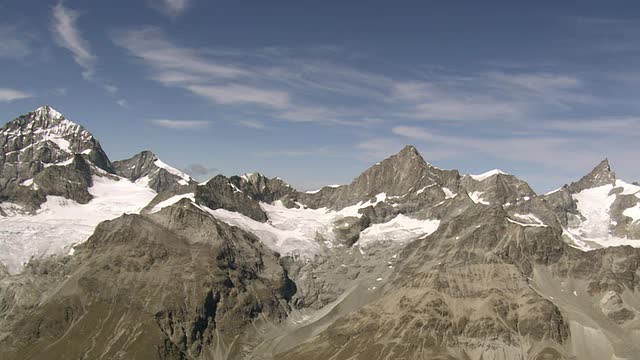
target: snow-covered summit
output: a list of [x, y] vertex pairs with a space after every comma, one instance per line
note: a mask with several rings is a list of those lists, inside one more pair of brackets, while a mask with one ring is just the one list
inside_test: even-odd
[[469, 174], [469, 176], [473, 179], [477, 181], [482, 181], [495, 175], [501, 174], [502, 175], [509, 175], [506, 173], [499, 169], [495, 169], [488, 171], [481, 174], [473, 175], [474, 174]]
[[158, 158], [158, 156], [151, 151], [145, 150], [128, 159], [115, 161], [113, 165], [117, 174], [130, 180], [150, 187], [158, 192], [172, 191], [182, 187], [196, 184], [196, 182], [187, 174], [167, 164]]

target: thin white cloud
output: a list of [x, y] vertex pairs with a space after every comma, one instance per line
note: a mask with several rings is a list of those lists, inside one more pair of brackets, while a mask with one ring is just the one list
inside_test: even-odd
[[94, 79], [95, 71], [96, 57], [92, 52], [87, 41], [82, 36], [77, 26], [77, 20], [81, 13], [66, 7], [60, 2], [53, 8], [52, 17], [53, 15], [52, 29], [56, 43], [60, 46], [70, 51], [76, 63], [83, 68], [82, 76], [88, 80]]
[[604, 155], [595, 149], [587, 147], [588, 142], [577, 138], [553, 135], [488, 137], [484, 136], [448, 135], [440, 134], [423, 127], [409, 126], [397, 126], [392, 129], [393, 134], [422, 143], [429, 147], [448, 154], [452, 158], [460, 158], [481, 155], [490, 157], [522, 163], [542, 164], [551, 168], [562, 169], [581, 169], [591, 164]]
[[256, 156], [263, 157], [287, 157], [294, 158], [298, 157], [321, 156], [325, 156], [334, 154], [334, 152], [331, 148], [327, 146], [322, 147], [306, 148], [301, 148], [289, 149], [266, 151], [261, 152]]
[[95, 83], [110, 95], [114, 95], [119, 91], [118, 87], [103, 79], [97, 78], [95, 69], [98, 58], [92, 51], [89, 42], [83, 37], [81, 32], [78, 27], [77, 21], [81, 14], [77, 11], [64, 6], [62, 2], [53, 7], [51, 29], [54, 38], [57, 44], [70, 52], [74, 60], [83, 70], [81, 74], [85, 80]]
[[53, 93], [58, 96], [67, 96], [69, 92], [69, 89], [64, 87], [60, 87], [53, 90]]
[[548, 121], [538, 125], [538, 128], [548, 131], [560, 131], [573, 134], [583, 134], [588, 133], [600, 136], [605, 135], [628, 136], [636, 136], [640, 135], [640, 117], [611, 117], [609, 118], [583, 119], [573, 119]]
[[13, 26], [5, 25], [0, 25], [0, 58], [18, 59], [22, 59], [32, 54], [33, 52], [33, 38], [24, 31]]
[[249, 103], [262, 105], [277, 108], [287, 108], [290, 104], [288, 93], [282, 91], [262, 89], [254, 87], [241, 85], [227, 85], [223, 86], [205, 85], [191, 85], [186, 87], [190, 92], [219, 104], [245, 104]]
[[520, 101], [488, 95], [478, 95], [458, 89], [448, 89], [441, 84], [414, 82], [396, 82], [392, 88], [392, 97], [388, 100], [404, 103], [406, 108], [399, 113], [400, 116], [416, 119], [456, 121], [483, 120], [509, 120], [523, 117], [526, 112], [525, 106]]
[[374, 126], [383, 122], [370, 119], [381, 119], [385, 122], [418, 121], [452, 123], [458, 124], [481, 121], [489, 123], [524, 122], [542, 115], [565, 116], [576, 104], [596, 106], [602, 102], [588, 93], [585, 81], [571, 74], [519, 71], [501, 72], [482, 72], [458, 75], [449, 75], [445, 72], [421, 75], [409, 74], [393, 77], [363, 70], [353, 65], [331, 61], [301, 55], [292, 50], [277, 48], [247, 50], [229, 49], [196, 49], [177, 45], [169, 40], [159, 28], [146, 27], [138, 30], [124, 31], [115, 34], [114, 41], [143, 63], [149, 71], [149, 78], [165, 86], [185, 90], [218, 105], [230, 106], [242, 116], [255, 116], [253, 106], [260, 106], [264, 121], [280, 121], [345, 126]]
[[120, 89], [116, 86], [111, 84], [103, 84], [102, 86], [105, 91], [112, 95], [116, 94], [119, 90]]
[[163, 34], [158, 28], [148, 27], [141, 29], [116, 33], [114, 40], [116, 44], [128, 50], [130, 54], [152, 67], [154, 71], [152, 78], [165, 85], [169, 86], [194, 82], [198, 79], [205, 80], [212, 78], [219, 79], [230, 79], [248, 75], [248, 71], [233, 65], [210, 61], [194, 50], [177, 46], [165, 40]]
[[128, 102], [124, 99], [118, 99], [116, 102], [120, 107], [127, 108], [129, 107]]
[[254, 120], [242, 120], [238, 122], [239, 125], [247, 128], [258, 129], [265, 129], [266, 125], [262, 122]]
[[149, 0], [153, 1], [152, 6], [169, 16], [174, 17], [178, 16], [184, 12], [188, 8], [190, 4], [190, 0]]
[[33, 95], [29, 93], [22, 91], [14, 89], [8, 88], [0, 88], [0, 102], [9, 102], [33, 97]]
[[211, 123], [209, 121], [195, 120], [182, 120], [160, 119], [154, 119], [149, 121], [158, 126], [171, 129], [185, 130], [192, 129], [200, 129], [208, 127]]

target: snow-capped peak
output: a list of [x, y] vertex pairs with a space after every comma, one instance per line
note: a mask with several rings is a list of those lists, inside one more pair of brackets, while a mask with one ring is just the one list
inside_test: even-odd
[[499, 169], [494, 169], [484, 173], [475, 175], [469, 175], [471, 178], [477, 181], [482, 181], [492, 176], [500, 174], [505, 175], [509, 175]]
[[50, 106], [49, 105], [45, 105], [40, 107], [35, 110], [34, 111], [35, 114], [41, 117], [44, 117], [56, 120], [64, 119], [64, 116], [59, 112]]
[[239, 177], [248, 182], [250, 182], [250, 179], [256, 176], [258, 173], [252, 172], [251, 173], [247, 173], [240, 175], [241, 176]]
[[190, 176], [183, 172], [170, 166], [163, 162], [159, 159], [157, 159], [154, 163], [156, 166], [165, 170], [172, 174], [177, 176], [188, 182], [192, 180]]

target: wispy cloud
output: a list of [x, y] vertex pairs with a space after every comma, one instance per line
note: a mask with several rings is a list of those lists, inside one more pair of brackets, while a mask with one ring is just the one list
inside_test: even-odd
[[217, 62], [207, 59], [198, 51], [174, 45], [165, 39], [161, 30], [154, 27], [146, 27], [141, 29], [116, 33], [114, 37], [116, 44], [128, 50], [130, 54], [152, 67], [153, 73], [152, 78], [166, 86], [182, 85], [200, 80], [205, 81], [212, 78], [219, 79], [226, 79], [249, 75], [247, 71], [234, 65]]
[[394, 76], [363, 70], [354, 64], [337, 58], [335, 48], [325, 60], [315, 50], [310, 58], [303, 51], [283, 48], [235, 49], [198, 49], [182, 46], [173, 42], [158, 28], [146, 27], [137, 30], [123, 31], [114, 34], [114, 41], [145, 65], [150, 79], [164, 86], [181, 89], [216, 105], [231, 108], [237, 117], [253, 117], [259, 112], [262, 121], [281, 121], [355, 127], [372, 127], [384, 124], [401, 124], [405, 122], [436, 122], [453, 126], [474, 122], [498, 124], [508, 122], [527, 122], [532, 119], [565, 117], [578, 106], [599, 107], [603, 100], [590, 94], [587, 81], [574, 73], [527, 71], [523, 68], [510, 68], [506, 71], [480, 71], [461, 74], [438, 70], [427, 74], [397, 71]]
[[118, 99], [116, 102], [117, 105], [124, 108], [128, 108], [129, 106], [128, 102], [124, 99]]
[[430, 149], [435, 149], [448, 157], [459, 158], [481, 154], [490, 156], [495, 159], [499, 159], [531, 164], [543, 165], [557, 169], [581, 169], [592, 164], [597, 159], [603, 156], [601, 152], [588, 147], [588, 142], [583, 139], [552, 134], [548, 135], [524, 136], [513, 135], [509, 136], [487, 136], [449, 135], [441, 134], [424, 127], [408, 126], [397, 126], [392, 129], [392, 133], [410, 141], [422, 143]]
[[238, 121], [239, 125], [247, 128], [258, 129], [265, 129], [266, 125], [262, 122], [254, 120], [242, 120]]
[[628, 136], [636, 136], [640, 135], [640, 117], [609, 117], [605, 118], [585, 119], [574, 118], [576, 119], [566, 119], [547, 121], [536, 126], [539, 128], [549, 131], [555, 131], [566, 132], [574, 134], [583, 134], [587, 133], [599, 136], [605, 135]]
[[242, 104], [251, 103], [280, 109], [289, 107], [290, 103], [288, 93], [282, 91], [262, 89], [255, 87], [231, 84], [222, 86], [206, 85], [194, 85], [186, 86], [186, 88], [195, 94], [220, 104]]
[[167, 15], [173, 17], [179, 16], [181, 14], [189, 7], [191, 0], [149, 0], [153, 1], [152, 6]]
[[52, 17], [51, 30], [56, 43], [70, 52], [75, 62], [83, 69], [82, 76], [85, 80], [93, 82], [100, 86], [112, 96], [118, 92], [118, 88], [114, 85], [103, 79], [97, 78], [95, 68], [98, 60], [97, 56], [93, 53], [89, 43], [83, 36], [78, 26], [77, 22], [81, 13], [73, 9], [64, 6], [60, 1], [52, 10]]
[[93, 79], [95, 72], [96, 57], [91, 50], [88, 42], [83, 38], [81, 33], [78, 28], [77, 23], [80, 13], [72, 9], [65, 7], [61, 1], [53, 9], [52, 30], [56, 41], [58, 45], [68, 50], [72, 55], [76, 63], [83, 68], [82, 76], [88, 80]]
[[640, 49], [640, 45], [637, 40], [637, 35], [640, 30], [640, 19], [636, 18], [618, 18], [573, 16], [567, 18], [567, 23], [577, 29], [580, 35], [588, 34], [587, 43], [578, 42], [581, 46], [585, 46], [589, 50], [599, 52], [620, 54], [623, 53], [637, 53]]
[[53, 90], [53, 93], [58, 96], [67, 96], [69, 92], [69, 89], [65, 87], [60, 87]]
[[322, 147], [302, 148], [294, 148], [277, 150], [265, 151], [260, 152], [257, 156], [262, 157], [288, 157], [293, 158], [300, 157], [321, 156], [325, 156], [335, 154], [331, 148], [327, 146]]
[[29, 93], [22, 91], [14, 89], [6, 88], [0, 88], [0, 102], [9, 102], [33, 97], [33, 95]]
[[208, 127], [211, 123], [209, 121], [195, 120], [182, 120], [160, 119], [154, 119], [150, 121], [151, 123], [158, 126], [171, 129], [185, 130], [192, 129], [199, 129]]
[[14, 26], [4, 25], [0, 25], [0, 58], [18, 59], [22, 59], [32, 54], [33, 54], [33, 37], [23, 30]]

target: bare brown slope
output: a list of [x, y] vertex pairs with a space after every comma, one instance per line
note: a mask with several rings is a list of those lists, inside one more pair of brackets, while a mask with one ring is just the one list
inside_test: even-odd
[[253, 320], [259, 317], [277, 320], [286, 316], [288, 298], [294, 291], [276, 256], [251, 235], [219, 222], [187, 202], [182, 202], [149, 217], [128, 215], [101, 224], [87, 243], [78, 248], [79, 254], [74, 258], [75, 268], [58, 288], [39, 305], [14, 322], [0, 345], [2, 359], [67, 359], [74, 358], [179, 359], [202, 359], [241, 358], [243, 338], [237, 338]]

